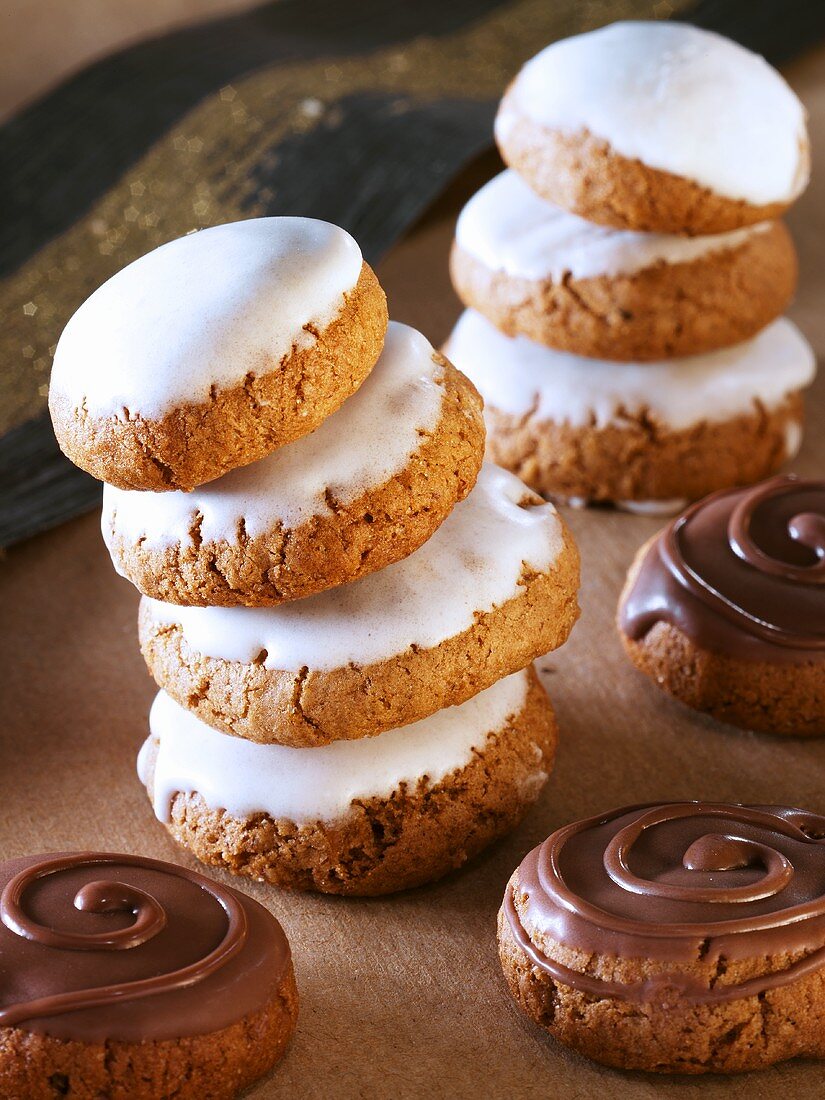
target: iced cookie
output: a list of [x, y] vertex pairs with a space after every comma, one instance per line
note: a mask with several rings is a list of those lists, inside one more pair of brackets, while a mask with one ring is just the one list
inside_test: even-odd
[[491, 459], [515, 473], [537, 492], [564, 500], [615, 503], [631, 509], [680, 511], [688, 502], [723, 487], [759, 481], [797, 453], [802, 436], [802, 390], [813, 380], [816, 362], [810, 345], [790, 321], [779, 318], [750, 341], [727, 349], [681, 360], [639, 364], [586, 359], [539, 345], [523, 337], [507, 338], [477, 312], [465, 311], [444, 347], [445, 354], [473, 379], [483, 398], [488, 431], [487, 452]]
[[386, 297], [352, 237], [338, 226], [306, 218], [272, 217], [220, 225], [172, 241], [132, 263], [102, 285], [71, 318], [57, 345], [48, 400], [59, 445], [74, 463], [100, 479], [125, 489], [156, 490], [191, 489], [310, 433], [360, 386], [379, 356], [387, 323]]
[[459, 216], [451, 259], [452, 282], [464, 304], [479, 311], [509, 336], [523, 335], [554, 348], [596, 358], [645, 361], [696, 354], [725, 347], [749, 338], [782, 313], [796, 284], [796, 256], [788, 232], [780, 222], [767, 222], [721, 234], [694, 238], [624, 231], [596, 226], [537, 197], [513, 171], [504, 171], [471, 197]]
[[632, 566], [619, 605], [619, 632], [630, 660], [663, 689], [690, 706], [740, 727], [780, 734], [806, 736], [825, 735], [825, 481], [808, 481], [779, 476], [752, 488], [722, 491], [696, 504], [643, 547]]
[[377, 734], [419, 720], [444, 707], [460, 703], [565, 641], [577, 617], [578, 552], [559, 514], [506, 471], [485, 464], [470, 495], [458, 504], [430, 539], [412, 555], [358, 581], [297, 602], [262, 609], [180, 607], [144, 598], [140, 615], [141, 649], [158, 685], [212, 727], [255, 741], [307, 746]]
[[526, 64], [504, 95], [495, 124], [496, 139], [503, 157], [543, 198], [594, 222], [619, 228], [695, 235], [719, 233], [776, 217], [804, 191], [810, 170], [805, 108], [780, 75], [761, 57], [717, 34], [684, 24], [665, 22], [621, 22], [552, 44]]
[[472, 489], [484, 452], [484, 428], [479, 397], [469, 381], [437, 353], [419, 332], [391, 321], [382, 355], [361, 388], [311, 435], [191, 492], [147, 493], [105, 487], [102, 526], [116, 568], [146, 594], [169, 602], [193, 605], [271, 605], [303, 597], [355, 579], [405, 557], [430, 537], [456, 503]]
[[626, 808], [561, 828], [527, 856], [510, 879], [499, 915], [499, 955], [509, 990], [523, 1011], [558, 1040], [586, 1056], [610, 1066], [662, 1073], [735, 1072], [762, 1068], [796, 1056], [825, 1057], [825, 818], [799, 809], [687, 802]]
[[88, 1100], [104, 1097], [155, 1100], [168, 1098], [230, 1100], [272, 1069], [282, 1056], [295, 1027], [298, 999], [289, 946], [280, 925], [268, 911], [246, 896], [186, 868], [139, 856], [83, 852], [51, 854], [11, 860], [0, 865], [0, 955], [3, 977], [0, 986], [0, 1095], [11, 1100], [49, 1100], [62, 1096]]
[[372, 737], [309, 749], [257, 744], [214, 731], [161, 692], [150, 714], [151, 735], [140, 755], [139, 773], [150, 794], [157, 814], [177, 840], [205, 862], [282, 886], [344, 894], [382, 894], [440, 878], [517, 824], [543, 788], [554, 759], [556, 729], [552, 709], [533, 669], [526, 669], [505, 678], [459, 706], [447, 708], [415, 724]]

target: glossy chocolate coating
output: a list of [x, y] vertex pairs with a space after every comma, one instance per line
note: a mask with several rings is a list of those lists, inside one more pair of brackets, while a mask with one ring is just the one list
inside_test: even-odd
[[701, 501], [673, 522], [651, 542], [623, 597], [619, 611], [620, 628], [631, 640], [641, 640], [659, 621], [671, 624], [703, 648], [742, 659], [772, 663], [796, 663], [825, 660], [825, 481], [806, 481], [789, 476], [773, 478], [755, 487], [722, 491]]
[[[697, 1002], [727, 1001], [786, 984], [825, 965], [825, 818], [795, 808], [743, 806], [692, 802], [625, 808], [560, 829], [527, 856], [518, 869], [516, 897], [508, 887], [504, 908], [515, 938], [534, 964], [559, 981], [591, 995], [649, 1001], [668, 989]], [[543, 954], [533, 941], [539, 936], [593, 954], [630, 959], [650, 959], [675, 964], [676, 973], [627, 984], [605, 981], [569, 968]], [[737, 984], [717, 984], [710, 988], [691, 973], [678, 974], [678, 964], [768, 957], [801, 952], [806, 955], [777, 971]]]
[[259, 1010], [274, 998], [290, 964], [290, 949], [278, 922], [252, 899], [186, 868], [138, 856], [97, 853], [69, 853], [19, 859], [0, 865], [0, 1027], [15, 1027], [60, 1038], [84, 1041], [166, 1039], [215, 1032]]

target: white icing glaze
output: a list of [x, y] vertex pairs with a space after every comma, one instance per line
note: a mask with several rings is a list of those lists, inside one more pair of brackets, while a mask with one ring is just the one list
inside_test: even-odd
[[438, 421], [444, 391], [441, 379], [442, 368], [434, 359], [434, 349], [421, 334], [406, 325], [390, 322], [383, 351], [376, 365], [358, 391], [312, 433], [257, 462], [238, 469], [191, 492], [158, 493], [120, 490], [108, 485], [104, 488], [102, 530], [107, 543], [113, 522], [115, 533], [131, 543], [143, 539], [148, 547], [163, 547], [191, 541], [189, 533], [198, 515], [202, 517], [199, 530], [201, 540], [235, 542], [241, 521], [249, 538], [264, 535], [278, 525], [295, 528], [317, 515], [330, 513], [326, 492], [345, 506], [370, 489], [382, 485], [404, 469]]
[[721, 234], [695, 237], [617, 230], [590, 223], [539, 198], [513, 170], [506, 170], [491, 180], [472, 197], [462, 210], [456, 226], [456, 239], [460, 248], [492, 271], [532, 280], [560, 282], [568, 275], [577, 279], [604, 276], [631, 275], [662, 262], [672, 265], [694, 261], [706, 255], [738, 246], [755, 233], [763, 231], [772, 223], [765, 223]]
[[564, 499], [556, 497], [559, 503], [563, 503], [570, 507], [582, 510], [595, 504], [601, 506], [609, 503], [612, 508], [621, 511], [642, 516], [669, 516], [681, 512], [689, 503], [688, 498], [681, 498], [654, 500], [645, 500], [597, 501], [584, 497], [571, 497]]
[[689, 502], [687, 498], [640, 501], [619, 501], [614, 504], [618, 510], [637, 515], [649, 517], [657, 517], [674, 515], [682, 511], [688, 506]]
[[496, 135], [502, 141], [520, 114], [546, 127], [570, 133], [585, 130], [608, 143], [616, 153], [699, 183], [720, 195], [757, 205], [791, 201], [803, 191], [808, 179], [805, 109], [785, 81], [762, 57], [717, 34], [680, 23], [668, 22], [620, 22], [551, 44], [523, 67], [496, 121]]
[[369, 737], [312, 748], [260, 745], [213, 730], [161, 691], [156, 698], [150, 714], [151, 736], [138, 757], [138, 773], [145, 784], [148, 779], [148, 756], [153, 739], [158, 745], [152, 794], [156, 815], [167, 822], [175, 793], [199, 793], [210, 808], [223, 809], [239, 819], [260, 813], [297, 823], [330, 822], [344, 817], [354, 801], [373, 797], [388, 798], [404, 784], [415, 787], [422, 776], [433, 787], [453, 771], [469, 764], [475, 752], [482, 752], [489, 737], [524, 708], [528, 684], [528, 672], [522, 671], [505, 678], [459, 706], [447, 708], [415, 724]]
[[801, 448], [803, 437], [803, 425], [797, 421], [790, 421], [786, 424], [785, 435], [785, 461], [793, 459], [798, 453]]
[[573, 425], [618, 426], [642, 412], [675, 431], [705, 420], [720, 422], [751, 411], [755, 400], [770, 408], [778, 406], [787, 395], [809, 385], [815, 374], [815, 358], [811, 346], [793, 323], [785, 317], [774, 322], [749, 341], [716, 352], [655, 363], [627, 363], [590, 359], [548, 348], [522, 337], [510, 338], [501, 333], [477, 311], [464, 311], [445, 346], [445, 354], [475, 383], [488, 407], [512, 415]]
[[162, 417], [178, 406], [208, 401], [212, 386], [218, 391], [240, 385], [248, 374], [271, 371], [295, 348], [309, 347], [315, 339], [304, 327], [310, 324], [322, 330], [338, 315], [363, 266], [360, 248], [347, 232], [327, 222], [304, 218], [274, 217], [228, 223], [179, 238], [136, 260], [107, 281], [78, 309], [64, 330], [56, 350], [51, 385], [93, 415]]
[[405, 559], [357, 581], [296, 602], [268, 608], [179, 607], [148, 599], [144, 602], [158, 624], [179, 624], [190, 647], [203, 655], [248, 664], [265, 651], [265, 668], [295, 671], [305, 667], [315, 670], [340, 668], [350, 663], [364, 665], [388, 660], [417, 646], [427, 650], [471, 627], [478, 612], [488, 612], [519, 594], [524, 565], [539, 573], [550, 571], [563, 546], [562, 524], [552, 504], [519, 506], [529, 491], [516, 476], [489, 464], [483, 467], [475, 487], [423, 546]]

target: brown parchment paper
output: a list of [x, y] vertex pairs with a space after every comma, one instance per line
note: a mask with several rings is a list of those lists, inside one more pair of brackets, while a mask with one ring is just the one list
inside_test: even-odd
[[[568, 1052], [519, 1015], [505, 993], [494, 946], [494, 917], [509, 873], [525, 852], [562, 823], [621, 804], [650, 800], [702, 798], [795, 804], [825, 813], [825, 742], [783, 741], [722, 728], [671, 703], [628, 666], [611, 625], [621, 581], [635, 549], [661, 522], [602, 511], [567, 513], [583, 555], [582, 617], [565, 649], [539, 662], [563, 731], [557, 767], [539, 803], [519, 830], [466, 868], [439, 884], [387, 899], [357, 901], [288, 894], [242, 882], [235, 883], [272, 908], [292, 941], [301, 998], [299, 1030], [285, 1061], [254, 1093], [255, 1098], [511, 1097], [594, 1098], [744, 1098], [810, 1100], [825, 1096], [825, 1064], [796, 1062], [740, 1077], [662, 1078], [608, 1071]], [[155, 821], [133, 770], [154, 691], [135, 644], [137, 593], [111, 569], [93, 514], [21, 546], [0, 563], [0, 845], [2, 858], [43, 850], [87, 847], [138, 852], [195, 865]], [[459, 206], [497, 167], [492, 156], [472, 168], [380, 269], [394, 317], [420, 327], [435, 343], [445, 337], [460, 308], [449, 288], [446, 265], [452, 226]], [[791, 313], [822, 355], [825, 350], [825, 49], [796, 64], [789, 76], [810, 109], [814, 141], [814, 183], [788, 218], [802, 258], [800, 292]], [[811, 391], [806, 444], [793, 469], [812, 476], [825, 473], [825, 377]]]

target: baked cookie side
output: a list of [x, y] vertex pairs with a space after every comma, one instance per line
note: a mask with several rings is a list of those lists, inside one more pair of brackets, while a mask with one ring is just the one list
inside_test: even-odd
[[688, 705], [743, 728], [794, 736], [825, 735], [825, 645], [821, 542], [822, 516], [825, 512], [825, 484], [788, 476], [776, 477], [749, 488], [720, 491], [695, 504], [642, 547], [630, 569], [619, 603], [618, 623], [621, 640], [631, 661], [660, 687]]
[[538, 420], [523, 421], [488, 407], [486, 413], [489, 430], [488, 455], [493, 461], [513, 472], [537, 492], [562, 501], [654, 506], [658, 502], [689, 502], [730, 485], [754, 483], [774, 473], [797, 453], [802, 434], [803, 397], [796, 392], [776, 408], [767, 409], [754, 400], [752, 412], [721, 422], [703, 421], [687, 429], [671, 432], [646, 417], [627, 418], [623, 424], [592, 429]]
[[[509, 168], [515, 169], [539, 196], [593, 223], [619, 229], [697, 236], [722, 233], [781, 217], [794, 200], [754, 204], [720, 195], [692, 180], [645, 165], [640, 160], [624, 157], [586, 130], [570, 133], [544, 127], [524, 116], [515, 117], [499, 147]], [[506, 95], [501, 109], [506, 110]]]
[[194, 488], [312, 431], [359, 387], [379, 356], [387, 324], [386, 297], [353, 239], [340, 228], [308, 218], [263, 218], [214, 227], [167, 244], [121, 270], [91, 296], [71, 318], [58, 343], [50, 387], [50, 409], [58, 441], [70, 460], [100, 479], [124, 488], [160, 491]]
[[[366, 740], [307, 750], [251, 745], [212, 731], [200, 737], [207, 759], [187, 770], [185, 745], [164, 745], [171, 726], [153, 722], [154, 732], [143, 751], [140, 771], [160, 816], [176, 839], [206, 863], [283, 887], [352, 895], [383, 894], [435, 880], [464, 863], [496, 838], [515, 826], [538, 796], [552, 768], [557, 730], [552, 709], [532, 668], [497, 683], [481, 696], [413, 725]], [[230, 756], [238, 757], [232, 770], [253, 768], [262, 776], [271, 769], [279, 778], [262, 792], [220, 790]], [[234, 812], [220, 807], [241, 800]], [[279, 790], [292, 779], [293, 791]], [[315, 778], [309, 786], [307, 767]], [[314, 806], [323, 793], [325, 804]]]
[[565, 275], [560, 280], [528, 278], [490, 269], [456, 243], [451, 253], [450, 268], [454, 286], [465, 305], [480, 312], [507, 336], [523, 335], [536, 342], [582, 356], [623, 361], [651, 361], [710, 352], [749, 339], [781, 314], [795, 290], [797, 274], [796, 254], [788, 232], [781, 223], [771, 223], [734, 246], [682, 263], [660, 262], [631, 274], [575, 278]]
[[147, 595], [169, 602], [199, 606], [266, 606], [304, 598], [375, 572], [413, 552], [433, 534], [456, 504], [472, 489], [484, 454], [484, 429], [480, 399], [472, 384], [412, 329], [391, 323], [383, 355], [362, 388], [309, 437], [190, 493], [145, 494], [108, 488], [104, 491], [103, 532], [117, 569]]
[[26, 857], [1, 864], [0, 944], [5, 978], [0, 996], [0, 1089], [5, 1097], [50, 1098], [61, 1094], [91, 1099], [102, 1095], [157, 1100], [170, 1096], [231, 1098], [270, 1071], [283, 1054], [295, 1028], [298, 999], [289, 944], [277, 920], [257, 902], [190, 869], [141, 856], [79, 851]]
[[825, 1009], [825, 885], [821, 861], [823, 818], [793, 807], [764, 807], [685, 802], [623, 808], [563, 827], [526, 856], [509, 881], [498, 919], [499, 954], [508, 990], [525, 1013], [558, 1040], [590, 1058], [610, 1066], [660, 1073], [741, 1072], [800, 1056], [823, 1057], [822, 1020]]
[[468, 310], [459, 318], [443, 349], [472, 377], [485, 402], [489, 456], [542, 494], [577, 503], [614, 503], [624, 507], [681, 509], [689, 501], [725, 486], [759, 481], [795, 455], [802, 440], [803, 392], [815, 375], [815, 353], [797, 328], [785, 317], [774, 322], [751, 340], [729, 349], [673, 361], [633, 363], [588, 359], [540, 345], [521, 337], [506, 337], [476, 311]]
[[525, 63], [503, 97], [494, 131], [504, 160], [518, 170], [539, 195], [595, 222], [628, 229], [689, 234], [717, 233], [773, 217], [795, 201], [808, 183], [810, 160], [805, 108], [783, 77], [760, 56], [721, 35], [682, 22], [625, 20], [554, 42]]
[[[579, 557], [574, 543], [565, 529], [563, 551], [550, 572], [521, 574], [518, 595], [489, 610], [474, 613], [472, 625], [427, 647], [415, 644], [391, 657], [378, 661], [352, 661], [329, 668], [301, 665], [293, 670], [267, 667], [267, 651], [250, 663], [213, 657], [192, 647], [170, 609], [159, 612], [145, 601], [140, 614], [140, 645], [148, 667], [159, 686], [213, 727], [250, 740], [298, 746], [323, 745], [336, 740], [371, 736], [421, 719], [448, 705], [460, 703], [565, 642], [578, 616]], [[346, 619], [335, 630], [344, 629]]]

